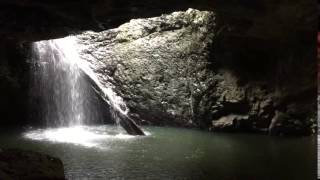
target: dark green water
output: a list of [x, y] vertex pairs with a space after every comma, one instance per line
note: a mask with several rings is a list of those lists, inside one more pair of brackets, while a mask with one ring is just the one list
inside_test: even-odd
[[[21, 148], [46, 153], [61, 158], [64, 163], [66, 176], [70, 179], [165, 179], [235, 179], [252, 180], [250, 179], [283, 180], [295, 179], [300, 180], [316, 179], [316, 137], [283, 138], [249, 134], [234, 134], [212, 133], [184, 129], [160, 127], [144, 127], [151, 134], [145, 137], [114, 136], [116, 127], [101, 126], [87, 129], [88, 133], [81, 131], [78, 136], [76, 132], [64, 133], [50, 133], [43, 131], [36, 131], [28, 135], [19, 132], [9, 133], [3, 132], [0, 136], [1, 148]], [[29, 139], [31, 135], [33, 139]]]

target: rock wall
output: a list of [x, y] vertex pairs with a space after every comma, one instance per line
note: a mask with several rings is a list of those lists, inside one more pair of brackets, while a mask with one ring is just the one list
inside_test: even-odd
[[315, 65], [312, 59], [314, 49], [293, 44], [289, 49], [280, 46], [260, 41], [253, 43], [239, 45], [225, 36], [222, 26], [216, 24], [216, 16], [214, 12], [190, 9], [185, 12], [177, 12], [159, 17], [144, 19], [134, 19], [114, 29], [100, 32], [85, 32], [77, 36], [81, 45], [79, 50], [85, 60], [91, 64], [91, 68], [98, 76], [100, 82], [106, 86], [112, 86], [117, 93], [125, 99], [131, 111], [130, 115], [142, 124], [187, 126], [185, 127], [198, 127], [214, 131], [242, 131], [265, 132], [278, 135], [285, 134], [311, 134], [315, 129], [316, 97]]
[[0, 44], [0, 90], [1, 96], [0, 111], [1, 117], [0, 124], [13, 125], [20, 125], [25, 123], [28, 116], [28, 80], [29, 82], [28, 69], [27, 56], [28, 52], [18, 43], [10, 41], [2, 41]]

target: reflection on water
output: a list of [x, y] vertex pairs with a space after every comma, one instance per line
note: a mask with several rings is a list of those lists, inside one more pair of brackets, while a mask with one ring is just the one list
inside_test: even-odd
[[58, 143], [67, 143], [84, 146], [85, 147], [94, 147], [102, 149], [108, 148], [103, 146], [104, 142], [116, 139], [123, 140], [137, 138], [140, 136], [132, 136], [120, 131], [120, 128], [117, 130], [111, 126], [74, 126], [72, 127], [54, 128], [44, 129], [32, 130], [25, 133], [24, 137], [34, 140], [42, 141], [46, 141]]
[[33, 130], [21, 133], [7, 133], [3, 132], [0, 136], [1, 147], [16, 147], [43, 152], [61, 158], [64, 163], [66, 174], [70, 179], [175, 179], [258, 179], [274, 180], [293, 179], [302, 180], [315, 179], [316, 173], [316, 137], [288, 138], [282, 138], [259, 135], [211, 133], [193, 130], [161, 127], [144, 127], [150, 134], [145, 137], [134, 137], [118, 133], [117, 127], [107, 126], [81, 127], [52, 129], [44, 130]]

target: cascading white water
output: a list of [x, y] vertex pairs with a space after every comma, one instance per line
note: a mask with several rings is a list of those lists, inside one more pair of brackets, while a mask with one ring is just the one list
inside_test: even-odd
[[93, 72], [88, 63], [80, 58], [79, 57], [77, 50], [81, 48], [77, 46], [76, 38], [72, 36], [68, 36], [70, 37], [62, 38], [69, 43], [67, 43], [69, 48], [66, 49], [73, 49], [72, 55], [73, 59], [77, 59], [77, 67], [81, 69], [86, 75], [90, 77], [90, 78], [98, 87], [103, 94], [102, 95], [109, 105], [110, 105], [111, 109], [111, 114], [118, 127], [120, 127], [119, 122], [120, 124], [119, 119], [116, 114], [117, 111], [125, 116], [127, 116], [129, 109], [123, 99], [114, 92], [112, 88], [106, 87], [101, 84], [98, 78], [94, 72]]
[[114, 131], [111, 127], [103, 126], [84, 126], [88, 124], [95, 124], [103, 119], [99, 109], [91, 100], [95, 95], [90, 83], [85, 79], [84, 74], [91, 79], [103, 94], [110, 107], [111, 112], [115, 121], [118, 121], [117, 113], [127, 116], [128, 109], [122, 98], [118, 96], [111, 88], [107, 88], [102, 85], [95, 74], [90, 68], [88, 64], [79, 57], [77, 50], [78, 49], [75, 37], [66, 37], [59, 39], [36, 42], [33, 45], [33, 54], [32, 61], [34, 65], [32, 71], [33, 84], [31, 88], [31, 94], [34, 105], [33, 106], [38, 108], [40, 118], [45, 120], [47, 125], [47, 129], [36, 129], [25, 133], [25, 137], [29, 139], [51, 141], [65, 143], [71, 143], [81, 145], [88, 147], [99, 147], [101, 143], [112, 137], [119, 139], [128, 139], [133, 136], [127, 135], [123, 135], [124, 131], [119, 128], [119, 122], [117, 122], [118, 126]]
[[[63, 38], [45, 41], [41, 41], [33, 43], [33, 62], [36, 66], [33, 77], [33, 81], [32, 96], [36, 97], [37, 95], [41, 103], [41, 115], [46, 121], [48, 126], [73, 126], [86, 124], [92, 122], [92, 119], [100, 118], [97, 111], [98, 108], [89, 101], [90, 97], [90, 85], [81, 75], [81, 70], [97, 85], [111, 108], [111, 115], [115, 111], [127, 116], [128, 109], [122, 98], [116, 95], [116, 94], [111, 88], [107, 88], [102, 85], [95, 74], [91, 69], [87, 63], [80, 58], [77, 49], [79, 49], [76, 42], [76, 38], [72, 36]], [[116, 116], [114, 118], [118, 125]]]
[[54, 40], [35, 42], [33, 46], [34, 53], [33, 60], [36, 66], [34, 78], [35, 82], [32, 89], [34, 96], [38, 96], [42, 103], [40, 104], [43, 118], [45, 119], [48, 126], [71, 126], [80, 125], [85, 123], [85, 113], [84, 109], [87, 96], [87, 87], [80, 75], [80, 72], [76, 65], [76, 59], [77, 61], [75, 50], [73, 50], [70, 43], [64, 39], [58, 39]]

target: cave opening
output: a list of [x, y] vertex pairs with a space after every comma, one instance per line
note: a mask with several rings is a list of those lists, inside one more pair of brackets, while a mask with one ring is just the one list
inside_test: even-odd
[[[42, 172], [27, 173], [26, 179], [42, 178], [63, 179], [255, 179], [314, 179], [316, 174], [317, 90], [314, 38], [314, 10], [309, 3], [298, 0], [291, 2], [262, 2], [251, 3], [245, 0], [237, 0], [227, 3], [218, 0], [214, 2], [200, 1], [170, 1], [171, 7], [156, 1], [135, 3], [122, 0], [117, 2], [101, 0], [92, 2], [87, 1], [59, 3], [51, 2], [37, 2], [31, 3], [5, 2], [0, 12], [8, 17], [0, 31], [0, 36], [6, 39], [0, 45], [0, 91], [5, 95], [0, 106], [1, 119], [0, 148], [0, 162], [3, 161], [9, 165], [0, 170], [0, 178], [21, 178], [25, 171], [14, 164], [16, 158], [24, 162], [25, 152], [31, 162], [29, 171], [38, 167]], [[30, 160], [43, 154], [32, 154], [32, 151], [48, 154], [54, 159]], [[14, 16], [10, 11], [14, 9], [18, 11]], [[82, 14], [71, 7], [82, 9]], [[297, 10], [302, 4], [304, 8]], [[17, 169], [14, 173], [9, 169]]]

